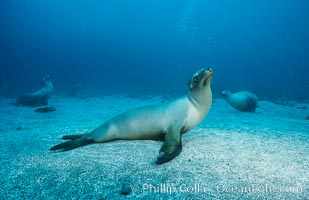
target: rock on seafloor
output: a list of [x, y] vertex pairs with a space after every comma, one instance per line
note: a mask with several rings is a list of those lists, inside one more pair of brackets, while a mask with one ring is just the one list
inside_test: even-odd
[[35, 109], [35, 112], [42, 113], [47, 113], [56, 111], [56, 108], [51, 106], [49, 107], [42, 107]]

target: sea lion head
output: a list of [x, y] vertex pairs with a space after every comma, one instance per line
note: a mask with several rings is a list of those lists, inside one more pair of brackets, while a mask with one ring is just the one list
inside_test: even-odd
[[188, 88], [189, 86], [189, 92], [188, 97], [191, 102], [195, 105], [201, 107], [205, 107], [205, 110], [209, 110], [209, 108], [211, 104], [212, 94], [210, 86], [213, 72], [211, 68], [206, 69], [204, 68], [195, 73], [189, 81]]
[[43, 77], [43, 81], [48, 81], [52, 78], [51, 77], [48, 73], [47, 75]]
[[50, 82], [51, 78], [49, 74], [45, 76], [44, 76], [41, 82], [44, 86], [45, 85], [49, 82]]
[[206, 69], [204, 68], [195, 73], [189, 81], [189, 89], [191, 92], [200, 90], [208, 86], [210, 86], [211, 81], [213, 72], [211, 68]]
[[226, 98], [231, 95], [231, 92], [229, 90], [225, 90], [221, 92], [221, 96], [224, 98]]
[[51, 81], [51, 77], [48, 73], [48, 75], [44, 76], [42, 82], [43, 86], [46, 87], [50, 88], [51, 91], [52, 89], [53, 91], [54, 87]]

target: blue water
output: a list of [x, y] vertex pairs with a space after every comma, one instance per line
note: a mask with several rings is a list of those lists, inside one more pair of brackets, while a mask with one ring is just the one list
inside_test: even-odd
[[185, 93], [188, 79], [198, 68], [212, 66], [214, 70], [213, 89], [216, 94], [225, 88], [232, 91], [250, 90], [261, 96], [273, 98], [308, 99], [309, 95], [309, 38], [309, 4], [307, 0], [274, 0], [270, 1], [224, 0], [219, 1], [211, 0], [173, 0], [169, 1], [157, 0], [136, 0], [132, 1], [110, 0], [103, 1], [61, 0], [46, 1], [38, 0], [18, 0], [14, 1], [0, 0], [1, 29], [0, 44], [0, 83], [7, 86], [13, 94], [38, 89], [42, 75], [51, 74], [57, 92], [64, 92], [74, 84], [83, 83], [100, 93], [176, 94]]

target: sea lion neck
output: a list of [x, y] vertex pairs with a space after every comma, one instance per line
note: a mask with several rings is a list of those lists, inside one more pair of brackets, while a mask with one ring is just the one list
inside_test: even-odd
[[196, 107], [202, 109], [208, 109], [209, 107], [209, 105], [205, 102], [211, 102], [212, 100], [212, 93], [211, 89], [210, 84], [201, 89], [196, 91], [189, 91], [188, 95], [187, 96], [188, 100]]

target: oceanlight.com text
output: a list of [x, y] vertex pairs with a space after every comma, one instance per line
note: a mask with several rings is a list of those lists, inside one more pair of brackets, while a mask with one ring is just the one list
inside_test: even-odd
[[204, 184], [199, 183], [195, 184], [186, 184], [174, 185], [166, 183], [158, 184], [154, 184], [148, 183], [141, 186], [142, 187], [136, 186], [132, 186], [133, 192], [154, 193], [164, 193], [168, 194], [179, 193], [294, 193], [299, 194], [303, 192], [303, 187], [297, 186], [277, 186], [268, 184], [262, 185], [235, 186], [224, 184], [218, 184], [214, 186], [208, 186]]

